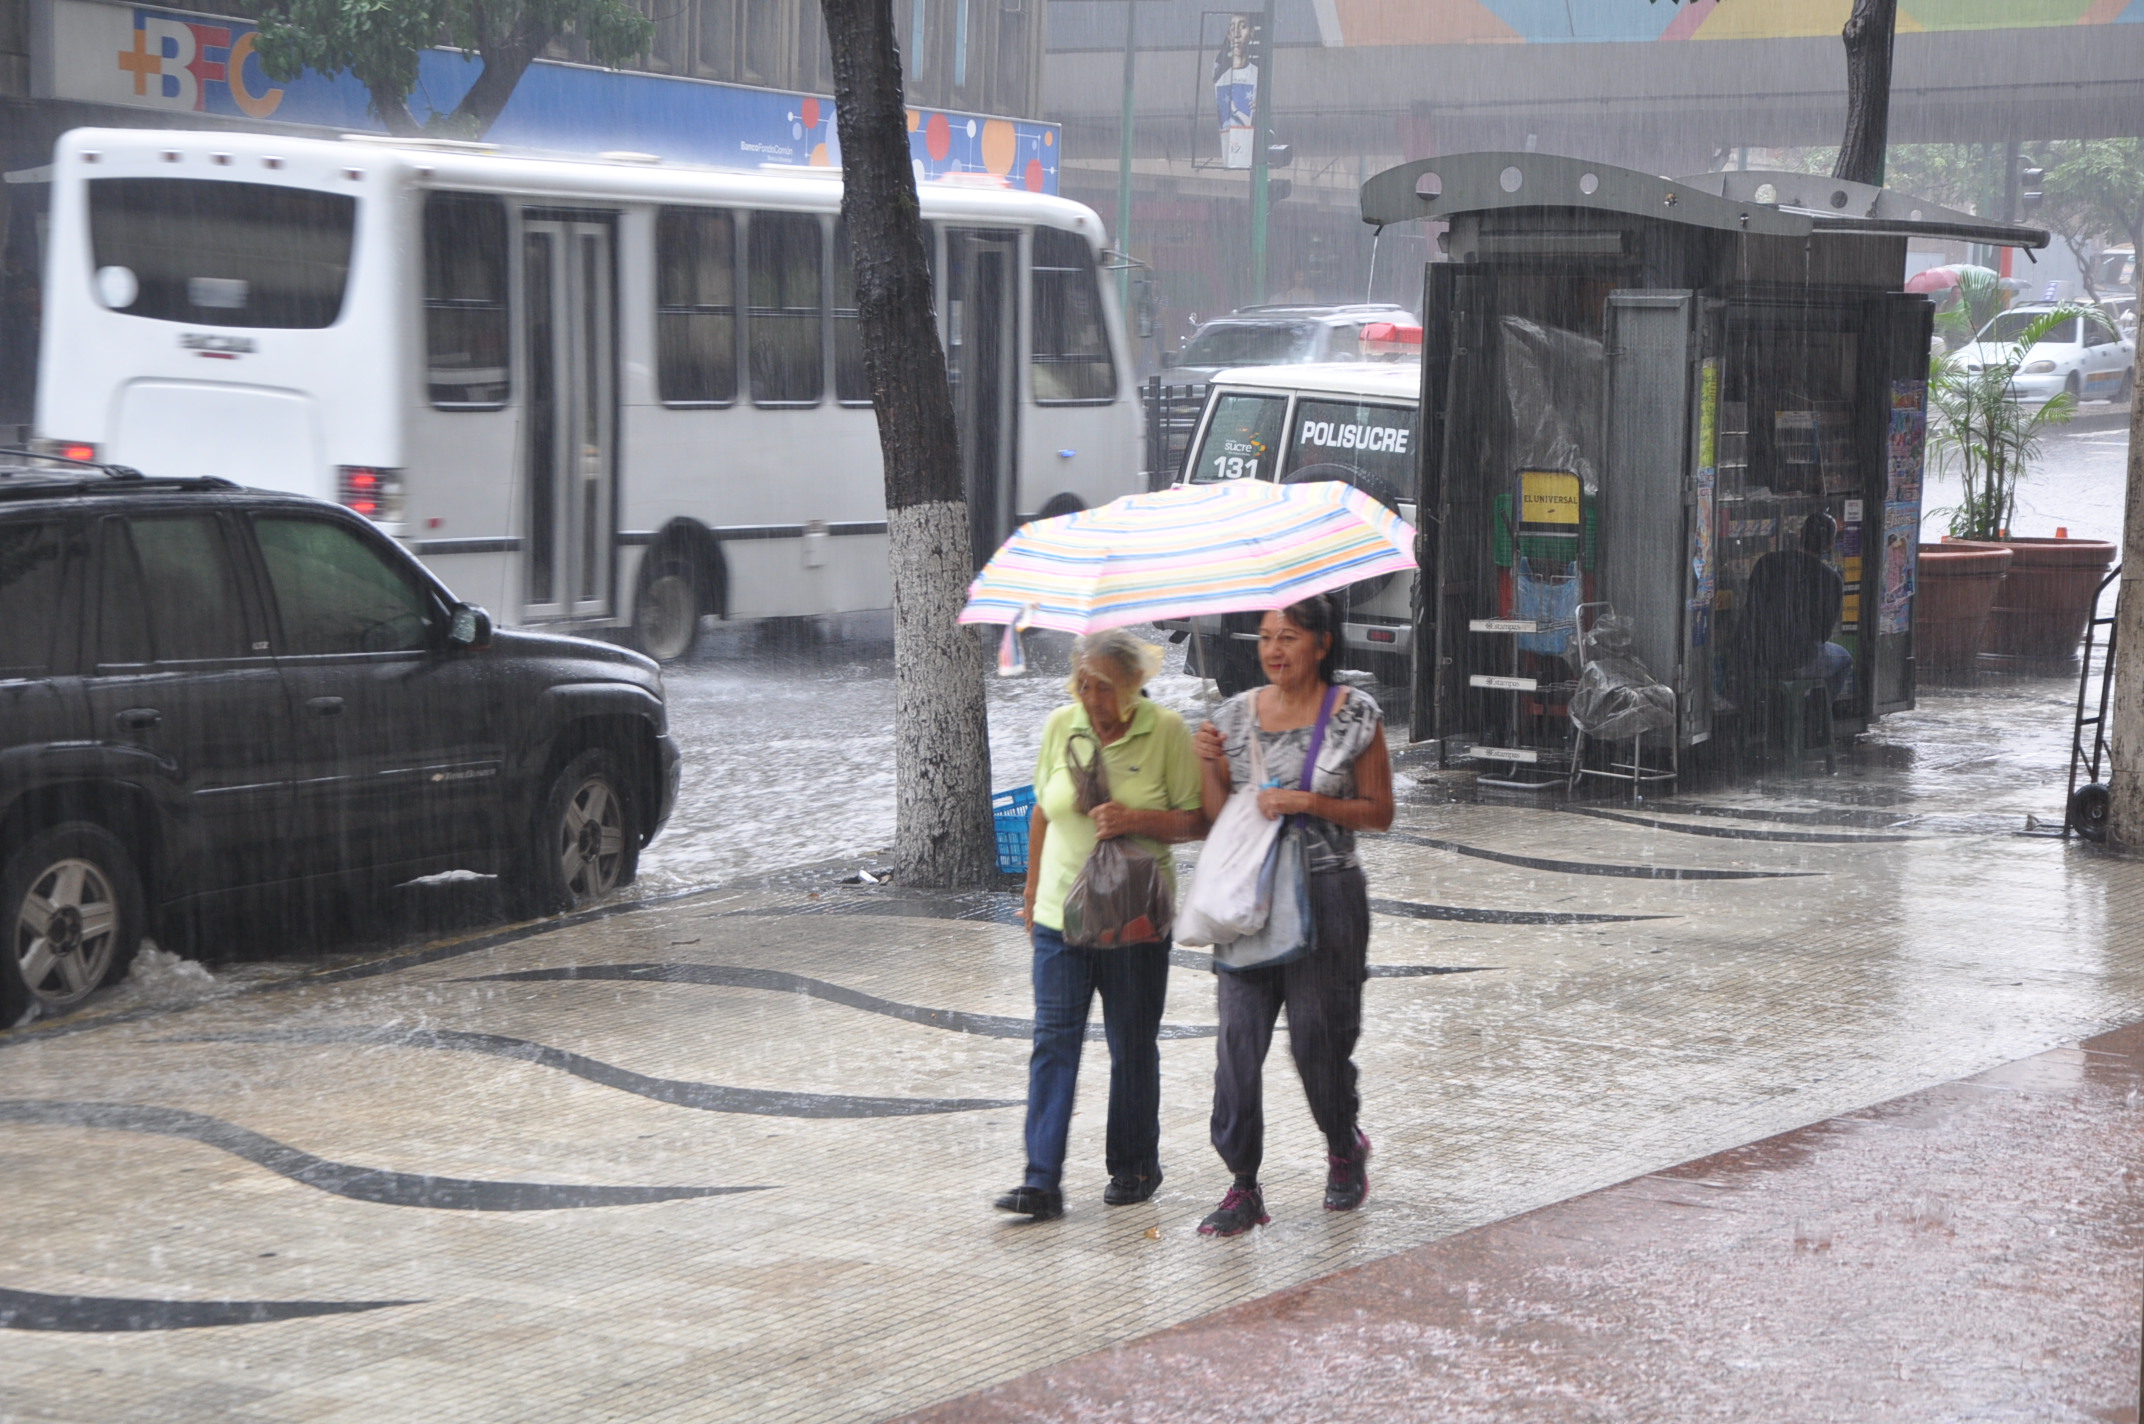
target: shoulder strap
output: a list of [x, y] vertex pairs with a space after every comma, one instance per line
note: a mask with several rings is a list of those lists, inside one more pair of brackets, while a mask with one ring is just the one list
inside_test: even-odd
[[1314, 779], [1317, 761], [1332, 713], [1335, 709], [1343, 689], [1339, 684], [1329, 685], [1311, 735], [1300, 780], [1301, 790], [1314, 791]]

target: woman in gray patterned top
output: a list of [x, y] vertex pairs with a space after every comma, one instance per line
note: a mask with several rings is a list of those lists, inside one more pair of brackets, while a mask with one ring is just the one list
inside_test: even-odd
[[1287, 1006], [1291, 1053], [1329, 1152], [1325, 1209], [1351, 1211], [1366, 1199], [1369, 1142], [1356, 1123], [1359, 1104], [1352, 1053], [1359, 1035], [1369, 922], [1366, 885], [1356, 854], [1356, 832], [1389, 828], [1394, 814], [1390, 761], [1378, 704], [1357, 688], [1342, 688], [1327, 726], [1310, 792], [1299, 787], [1314, 724], [1333, 681], [1341, 620], [1335, 599], [1324, 595], [1263, 616], [1259, 634], [1260, 663], [1270, 682], [1226, 702], [1194, 738], [1204, 771], [1203, 809], [1210, 819], [1250, 777], [1250, 737], [1259, 736], [1270, 783], [1258, 796], [1266, 816], [1301, 815], [1306, 832], [1314, 949], [1288, 963], [1218, 974], [1219, 1037], [1212, 1142], [1235, 1178], [1222, 1203], [1199, 1224], [1201, 1234], [1232, 1236], [1268, 1222], [1258, 1178], [1263, 1149], [1262, 1071], [1279, 1009]]

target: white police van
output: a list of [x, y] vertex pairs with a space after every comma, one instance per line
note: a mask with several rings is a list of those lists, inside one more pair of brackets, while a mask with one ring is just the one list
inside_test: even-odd
[[[1288, 483], [1339, 480], [1355, 485], [1392, 508], [1411, 525], [1416, 523], [1415, 472], [1418, 451], [1419, 363], [1327, 363], [1233, 368], [1214, 375], [1179, 483], [1198, 484], [1241, 479], [1268, 479]], [[1385, 575], [1346, 588], [1342, 666], [1370, 672], [1379, 682], [1404, 688], [1410, 681], [1415, 576]], [[1256, 613], [1165, 623], [1164, 628], [1196, 631], [1199, 641], [1189, 662], [1230, 694], [1263, 681], [1256, 654]]]

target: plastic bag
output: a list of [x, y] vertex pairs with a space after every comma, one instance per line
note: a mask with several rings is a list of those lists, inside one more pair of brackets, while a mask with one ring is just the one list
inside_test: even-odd
[[1272, 853], [1282, 822], [1266, 816], [1257, 805], [1262, 778], [1257, 776], [1230, 796], [1210, 829], [1175, 930], [1178, 943], [1195, 946], [1226, 945], [1261, 928], [1269, 918], [1272, 889]]
[[1063, 906], [1063, 938], [1068, 945], [1086, 948], [1111, 948], [1168, 940], [1172, 926], [1174, 903], [1173, 891], [1156, 857], [1122, 837], [1098, 841], [1068, 893]]
[[1606, 363], [1603, 343], [1579, 332], [1542, 325], [1522, 317], [1506, 315], [1499, 320], [1504, 384], [1504, 423], [1509, 435], [1506, 467], [1572, 471], [1578, 475], [1585, 493], [1599, 493], [1599, 472], [1595, 456], [1602, 439]]
[[1263, 879], [1270, 907], [1262, 926], [1227, 943], [1214, 946], [1215, 968], [1231, 972], [1283, 964], [1306, 956], [1314, 948], [1314, 930], [1310, 905], [1307, 836], [1299, 815], [1281, 818], [1282, 829], [1271, 847]]
[[[1085, 948], [1110, 948], [1168, 940], [1174, 916], [1174, 891], [1157, 858], [1124, 837], [1099, 840], [1067, 893], [1063, 909], [1063, 938], [1068, 945]], [[1065, 762], [1074, 785], [1075, 806], [1084, 815], [1112, 799], [1099, 744], [1077, 732], [1066, 743]], [[1073, 753], [1072, 742], [1085, 739], [1092, 750], [1084, 767]]]
[[1583, 636], [1584, 666], [1569, 704], [1571, 720], [1588, 736], [1606, 740], [1629, 740], [1641, 734], [1671, 729], [1676, 721], [1673, 691], [1656, 681], [1635, 654], [1629, 620], [1607, 613]]

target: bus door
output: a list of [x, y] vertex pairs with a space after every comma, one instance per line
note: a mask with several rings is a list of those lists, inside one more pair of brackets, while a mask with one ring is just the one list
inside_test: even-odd
[[603, 617], [611, 613], [616, 412], [616, 343], [613, 223], [607, 214], [529, 209], [523, 214], [523, 292], [528, 379], [524, 459], [525, 526], [524, 615], [532, 619]]
[[1017, 383], [1017, 233], [1011, 230], [951, 228], [947, 230], [947, 285], [946, 354], [960, 440], [975, 566], [980, 567], [1012, 531], [1017, 484], [1015, 430]]

